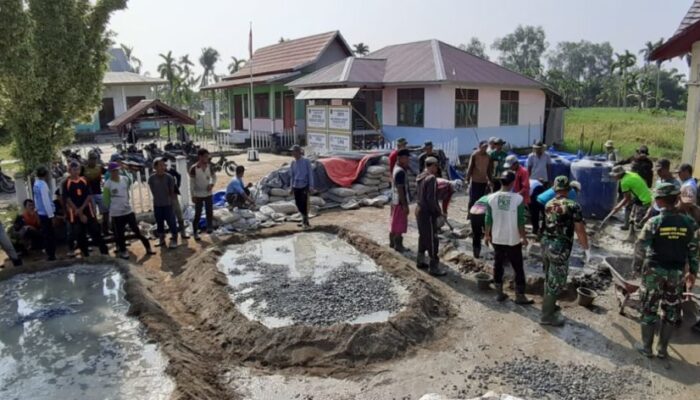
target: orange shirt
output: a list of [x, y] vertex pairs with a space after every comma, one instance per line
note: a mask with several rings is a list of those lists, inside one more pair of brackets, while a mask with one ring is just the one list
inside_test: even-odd
[[24, 211], [22, 215], [22, 218], [25, 224], [25, 225], [33, 227], [37, 229], [41, 228], [40, 227], [40, 222], [38, 214], [36, 212], [32, 213], [28, 211]]

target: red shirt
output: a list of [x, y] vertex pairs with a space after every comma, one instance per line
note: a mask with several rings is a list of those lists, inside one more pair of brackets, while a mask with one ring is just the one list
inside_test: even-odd
[[530, 193], [529, 174], [526, 168], [520, 165], [516, 173], [516, 177], [513, 188], [513, 191], [520, 194], [524, 200], [524, 204], [528, 205], [530, 202]]
[[389, 170], [392, 175], [393, 173], [393, 171], [397, 161], [398, 155], [398, 149], [393, 149], [389, 156], [389, 165], [390, 169]]

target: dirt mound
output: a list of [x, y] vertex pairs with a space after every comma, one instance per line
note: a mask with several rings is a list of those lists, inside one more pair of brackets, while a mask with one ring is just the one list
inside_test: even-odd
[[[183, 274], [174, 279], [175, 283], [181, 288], [180, 300], [190, 313], [196, 316], [198, 324], [197, 330], [205, 332], [216, 348], [223, 352], [225, 360], [246, 362], [270, 368], [303, 367], [309, 369], [322, 369], [340, 372], [344, 369], [362, 366], [372, 362], [394, 358], [405, 352], [410, 346], [418, 344], [433, 337], [438, 326], [452, 314], [443, 294], [425, 276], [418, 272], [404, 259], [363, 237], [335, 227], [317, 227], [318, 230], [336, 234], [376, 261], [384, 270], [402, 282], [411, 294], [405, 307], [385, 323], [357, 324], [337, 324], [330, 326], [312, 326], [296, 325], [271, 329], [256, 321], [251, 321], [242, 314], [231, 300], [226, 276], [215, 266], [225, 250], [221, 247], [210, 250], [191, 261]], [[298, 232], [282, 229], [263, 234], [234, 237], [224, 244], [240, 244], [250, 240], [294, 234]]]

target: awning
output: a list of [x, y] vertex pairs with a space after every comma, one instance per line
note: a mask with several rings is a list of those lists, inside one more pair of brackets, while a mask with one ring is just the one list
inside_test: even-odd
[[123, 127], [128, 124], [143, 121], [160, 121], [164, 122], [169, 121], [181, 124], [192, 125], [196, 124], [195, 120], [184, 113], [164, 103], [157, 99], [152, 99], [148, 100], [142, 100], [138, 103], [130, 108], [124, 113], [120, 115], [112, 121], [108, 123], [108, 127], [112, 129], [118, 129]]
[[356, 96], [360, 89], [361, 88], [336, 88], [334, 89], [326, 89], [304, 90], [300, 91], [298, 95], [294, 98], [297, 100], [316, 100], [327, 99], [331, 100], [336, 99], [352, 99]]
[[[234, 79], [220, 81], [208, 86], [200, 88], [200, 90], [209, 90], [226, 89], [236, 87], [248, 86], [251, 82], [251, 77], [241, 77]], [[300, 71], [293, 72], [253, 76], [252, 80], [253, 84], [261, 84], [259, 83], [268, 84], [294, 77], [300, 74]]]

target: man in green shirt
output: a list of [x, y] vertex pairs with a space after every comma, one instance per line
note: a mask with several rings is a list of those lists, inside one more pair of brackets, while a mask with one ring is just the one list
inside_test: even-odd
[[491, 160], [493, 167], [491, 170], [493, 174], [492, 179], [494, 185], [493, 192], [500, 190], [501, 185], [500, 181], [501, 175], [505, 169], [504, 167], [507, 154], [503, 149], [503, 145], [507, 142], [500, 138], [496, 138], [493, 144], [493, 149], [489, 151], [489, 156]]
[[610, 176], [619, 181], [620, 189], [623, 196], [622, 200], [615, 206], [608, 216], [609, 217], [615, 214], [629, 204], [633, 205], [632, 213], [633, 225], [637, 230], [641, 230], [644, 218], [648, 209], [651, 205], [652, 199], [652, 194], [645, 181], [638, 173], [626, 171], [623, 166], [615, 166], [610, 173]]

